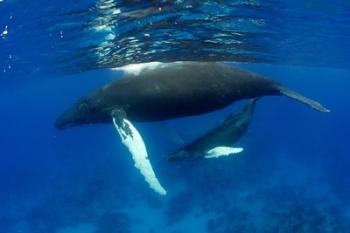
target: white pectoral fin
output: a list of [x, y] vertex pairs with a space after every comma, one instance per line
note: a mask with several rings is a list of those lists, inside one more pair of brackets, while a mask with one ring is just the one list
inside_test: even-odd
[[158, 180], [155, 174], [151, 164], [148, 158], [146, 147], [142, 138], [140, 134], [137, 130], [131, 123], [131, 122], [124, 118], [117, 123], [117, 121], [113, 116], [113, 123], [121, 138], [122, 142], [128, 149], [131, 154], [135, 164], [134, 164], [137, 169], [140, 170], [141, 174], [144, 176], [146, 181], [153, 190], [162, 195], [166, 195], [166, 190], [162, 186]]
[[239, 153], [243, 151], [243, 148], [237, 147], [239, 148], [232, 147], [228, 147], [220, 146], [211, 149], [207, 151], [205, 156], [204, 157], [208, 159], [211, 158], [216, 158], [224, 156], [228, 156]]

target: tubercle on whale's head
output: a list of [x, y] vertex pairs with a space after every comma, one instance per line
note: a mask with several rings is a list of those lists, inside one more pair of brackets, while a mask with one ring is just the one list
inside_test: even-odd
[[87, 98], [82, 98], [79, 100], [72, 106], [65, 111], [56, 119], [55, 123], [55, 127], [60, 130], [80, 125], [85, 124], [92, 123], [93, 121], [96, 110], [95, 109]]

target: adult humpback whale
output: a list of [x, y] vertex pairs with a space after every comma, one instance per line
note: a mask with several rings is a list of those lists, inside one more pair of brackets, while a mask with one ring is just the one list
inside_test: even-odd
[[80, 99], [57, 119], [55, 124], [58, 130], [77, 125], [96, 123], [111, 122], [111, 113], [115, 110], [124, 114], [130, 121], [158, 121], [206, 113], [223, 108], [241, 99], [254, 98], [269, 95], [273, 96], [284, 95], [303, 103], [321, 112], [330, 112], [320, 104], [286, 88], [274, 81], [265, 78], [259, 75], [223, 64], [212, 62], [178, 62], [169, 63], [154, 69], [145, 69], [136, 74], [129, 74], [106, 85], [96, 90], [89, 95]]
[[278, 83], [253, 73], [219, 63], [211, 62], [176, 62], [174, 63], [164, 63], [153, 68], [145, 68], [134, 74], [129, 74], [106, 85], [96, 90], [89, 95], [80, 99], [76, 103], [57, 118], [55, 125], [58, 129], [62, 129], [78, 125], [98, 123], [113, 122], [120, 136], [123, 143], [129, 150], [134, 160], [136, 166], [149, 184], [152, 189], [165, 196], [166, 191], [160, 184], [152, 168], [144, 143], [140, 134], [130, 121], [158, 121], [200, 114], [205, 113], [223, 108], [241, 99], [254, 98], [269, 95], [284, 95], [303, 103], [321, 112], [330, 112], [319, 103], [290, 90]]
[[230, 114], [225, 121], [218, 126], [187, 145], [179, 149], [174, 153], [169, 156], [169, 161], [177, 161], [187, 159], [212, 158], [216, 158], [222, 156], [228, 156], [232, 154], [240, 153], [244, 148], [236, 148], [230, 147], [241, 138], [246, 131], [251, 122], [252, 116], [256, 103], [257, 99], [252, 99], [244, 106], [240, 112]]

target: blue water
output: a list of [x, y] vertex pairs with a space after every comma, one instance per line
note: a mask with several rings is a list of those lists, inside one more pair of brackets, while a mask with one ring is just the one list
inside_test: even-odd
[[[206, 233], [257, 232], [350, 232], [350, 152], [349, 120], [350, 110], [349, 77], [350, 1], [295, 1], [291, 2], [267, 1], [76, 1], [34, 1], [2, 0], [0, 7], [0, 233], [7, 233], [113, 233], [156, 233], [160, 232], [173, 233], [201, 232]], [[109, 68], [134, 63], [156, 61], [168, 61], [191, 60], [230, 61], [235, 65], [267, 76], [320, 102], [332, 110], [330, 114], [322, 114], [284, 97], [264, 97], [258, 104], [248, 131], [237, 144], [245, 149], [240, 155], [209, 161], [205, 160], [170, 163], [166, 157], [180, 145], [173, 137], [178, 134], [187, 141], [194, 139], [225, 119], [228, 113], [238, 110], [242, 103], [235, 104], [224, 110], [200, 116], [174, 120], [164, 123], [135, 123], [143, 136], [154, 168], [169, 194], [165, 197], [159, 196], [149, 188], [137, 170], [112, 125], [92, 125], [57, 131], [52, 124], [57, 116], [77, 99], [122, 74]]]

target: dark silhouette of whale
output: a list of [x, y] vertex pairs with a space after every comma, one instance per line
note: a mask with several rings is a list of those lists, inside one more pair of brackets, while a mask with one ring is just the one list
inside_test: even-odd
[[[192, 142], [179, 149], [167, 158], [171, 161], [177, 161], [187, 159], [191, 159], [208, 158], [208, 152], [215, 148], [229, 148], [236, 142], [241, 138], [248, 128], [250, 124], [255, 107], [257, 99], [251, 99], [246, 105], [242, 107], [242, 110], [237, 113], [233, 113], [228, 116], [227, 119], [218, 126], [198, 138]], [[221, 155], [217, 155], [217, 157]]]
[[239, 100], [259, 97], [267, 95], [273, 96], [284, 95], [303, 103], [321, 112], [330, 112], [319, 103], [303, 96], [284, 87], [280, 84], [256, 74], [216, 62], [176, 62], [174, 63], [166, 63], [153, 69], [144, 69], [138, 74], [130, 74], [115, 80], [79, 100], [69, 109], [57, 118], [55, 125], [58, 129], [62, 129], [73, 126], [85, 124], [112, 122], [112, 115], [125, 117], [131, 121], [158, 121], [206, 113], [223, 108]]

